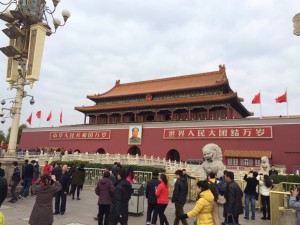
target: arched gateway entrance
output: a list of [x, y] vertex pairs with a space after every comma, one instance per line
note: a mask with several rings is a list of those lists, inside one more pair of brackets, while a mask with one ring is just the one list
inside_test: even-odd
[[136, 155], [137, 153], [140, 157], [141, 154], [141, 151], [139, 147], [135, 146], [133, 146], [129, 148], [127, 153], [131, 155]]
[[166, 160], [176, 161], [175, 160], [178, 162], [180, 161], [180, 154], [176, 149], [172, 149], [170, 150], [169, 150], [166, 156]]
[[96, 153], [101, 154], [105, 154], [106, 153], [104, 149], [102, 148], [98, 148], [100, 149], [97, 149]]

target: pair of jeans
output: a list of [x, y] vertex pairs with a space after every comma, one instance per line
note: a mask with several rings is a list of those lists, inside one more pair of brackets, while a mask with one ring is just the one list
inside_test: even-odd
[[261, 195], [262, 210], [263, 212], [263, 218], [270, 218], [270, 196], [267, 196]]
[[24, 178], [23, 181], [23, 185], [24, 185], [20, 193], [20, 195], [26, 198], [28, 196], [30, 187], [32, 183], [32, 178]]
[[110, 209], [110, 205], [100, 205], [102, 204], [98, 205], [99, 206], [98, 217], [98, 225], [103, 225], [103, 216], [104, 218], [104, 225], [109, 225], [109, 219]]
[[157, 209], [159, 216], [160, 221], [160, 225], [165, 225], [163, 224], [169, 225], [169, 223], [167, 219], [167, 218], [164, 213], [166, 208], [168, 204], [157, 204]]
[[[157, 208], [157, 204], [154, 204], [148, 203], [147, 216], [146, 222], [150, 222], [150, 220], [152, 224], [156, 224], [157, 220], [157, 214], [158, 216]], [[153, 213], [152, 219], [151, 220], [152, 211]]]
[[184, 214], [184, 209], [183, 211], [184, 204], [180, 204], [179, 202], [175, 202], [175, 216], [174, 225], [179, 225], [180, 220], [181, 221], [183, 225], [188, 225], [187, 221], [185, 220], [187, 219], [180, 219], [179, 216], [183, 214]]
[[12, 186], [11, 189], [12, 199], [17, 200], [16, 187], [18, 186], [16, 185]]
[[64, 213], [66, 209], [66, 200], [67, 196], [64, 192], [64, 191], [61, 190], [55, 193], [55, 213]]
[[245, 194], [245, 216], [248, 220], [249, 218], [249, 203], [251, 203], [251, 213], [252, 211], [251, 219], [253, 219], [254, 221], [255, 217], [255, 195], [251, 195]]

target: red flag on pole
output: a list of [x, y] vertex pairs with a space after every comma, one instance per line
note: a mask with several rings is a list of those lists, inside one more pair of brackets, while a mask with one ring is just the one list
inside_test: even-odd
[[36, 116], [39, 120], [41, 117], [41, 111], [39, 111], [36, 113]]
[[62, 116], [62, 112], [61, 110], [60, 117], [60, 122], [62, 125], [62, 120], [63, 114]]
[[286, 90], [284, 94], [280, 96], [275, 99], [276, 101], [276, 103], [280, 103], [287, 102], [287, 92]]
[[32, 112], [26, 121], [31, 125], [32, 119]]
[[46, 120], [46, 121], [50, 121], [52, 117], [52, 111], [51, 111], [48, 116]]
[[252, 104], [260, 104], [261, 102], [260, 96], [260, 92], [256, 95], [255, 96], [252, 101]]

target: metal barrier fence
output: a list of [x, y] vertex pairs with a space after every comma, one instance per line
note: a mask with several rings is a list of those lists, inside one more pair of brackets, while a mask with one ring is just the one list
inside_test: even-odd
[[274, 187], [270, 193], [270, 199], [271, 205], [270, 203], [271, 223], [273, 225], [277, 225], [281, 224], [288, 225], [295, 225], [295, 218], [296, 220], [295, 210], [289, 208], [289, 204], [288, 203], [290, 195], [290, 190], [292, 190], [296, 187], [300, 186], [300, 184], [298, 183], [294, 183], [282, 182]]
[[[94, 168], [85, 168], [86, 174], [85, 181], [85, 185], [87, 185], [96, 186], [100, 178], [101, 179], [103, 177], [104, 169]], [[151, 180], [152, 176], [152, 172], [138, 171], [134, 171], [135, 177], [135, 182], [141, 184], [146, 184], [147, 182], [147, 181]]]

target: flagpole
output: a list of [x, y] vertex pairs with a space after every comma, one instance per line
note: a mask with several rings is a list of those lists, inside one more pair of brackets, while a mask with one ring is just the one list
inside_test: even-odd
[[261, 90], [259, 90], [260, 96], [260, 117], [262, 120], [262, 105], [261, 94]]
[[287, 117], [289, 117], [288, 106], [288, 100], [287, 91], [287, 87], [286, 90], [286, 99], [287, 113]]
[[39, 128], [41, 125], [41, 117], [40, 115], [39, 122]]

